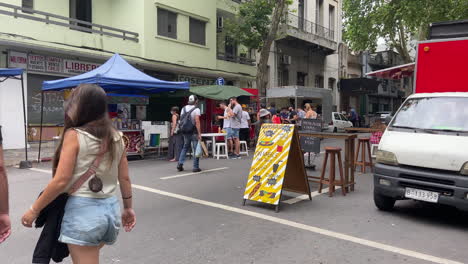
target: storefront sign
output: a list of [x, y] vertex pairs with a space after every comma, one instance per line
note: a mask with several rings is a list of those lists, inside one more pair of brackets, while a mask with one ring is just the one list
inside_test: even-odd
[[304, 166], [303, 155], [300, 149], [298, 135], [294, 125], [263, 124], [259, 136], [258, 141], [244, 194], [244, 201], [249, 200], [266, 203], [274, 205], [279, 205], [282, 190], [285, 189], [300, 193], [309, 194], [310, 190]]
[[28, 57], [28, 70], [36, 71], [41, 72], [45, 72], [45, 56], [40, 55], [30, 54]]
[[185, 82], [189, 82], [191, 86], [214, 85], [215, 83], [216, 85], [216, 81], [215, 79], [203, 78], [191, 76], [183, 75], [179, 75], [178, 77], [178, 81]]
[[8, 63], [8, 67], [13, 68], [23, 68], [23, 69], [27, 68], [28, 61], [27, 54], [18, 52], [10, 51], [9, 54]]
[[95, 69], [100, 66], [100, 64], [85, 62], [78, 61], [74, 60], [64, 60], [64, 64], [63, 73], [72, 74], [81, 74]]
[[8, 67], [28, 69], [30, 71], [39, 72], [60, 73], [69, 74], [73, 75], [80, 74], [93, 70], [101, 65], [100, 64], [80, 61], [76, 60], [72, 60], [64, 59], [59, 57], [47, 56], [35, 54], [30, 54], [12, 51], [9, 51], [8, 62]]
[[46, 70], [47, 72], [62, 73], [63, 61], [61, 58], [55, 57], [46, 57]]

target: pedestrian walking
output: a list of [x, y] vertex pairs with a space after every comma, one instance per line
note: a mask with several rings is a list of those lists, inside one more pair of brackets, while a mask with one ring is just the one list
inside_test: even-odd
[[[181, 112], [181, 116], [179, 126], [179, 130], [182, 134], [184, 143], [179, 159], [177, 167], [178, 172], [184, 170], [183, 166], [186, 158], [186, 154], [190, 147], [192, 147], [192, 153], [194, 154], [197, 147], [201, 140], [201, 131], [200, 118], [201, 112], [197, 105], [198, 103], [198, 99], [194, 94], [189, 96], [188, 104], [183, 108]], [[193, 172], [200, 172], [201, 170], [199, 166], [199, 157], [193, 156]]]
[[[73, 263], [99, 263], [99, 257], [100, 249], [105, 245], [115, 244], [121, 224], [127, 232], [132, 230], [136, 222], [135, 212], [132, 208], [132, 191], [124, 142], [122, 134], [114, 129], [107, 113], [107, 95], [101, 87], [91, 84], [82, 84], [73, 90], [65, 108], [65, 116], [64, 133], [55, 154], [53, 162], [53, 177], [43, 192], [22, 217], [22, 224], [26, 227], [32, 227], [33, 222], [40, 216], [51, 214], [57, 215], [55, 219], [49, 226], [44, 228], [34, 254], [33, 263], [50, 263], [43, 260], [52, 256], [44, 256], [44, 252], [65, 253], [57, 252], [56, 243], [56, 232], [60, 230], [58, 241], [67, 244]], [[63, 199], [63, 193], [71, 194], [65, 201], [63, 217], [60, 224], [58, 213], [60, 209], [54, 207], [46, 209], [55, 204], [59, 199]], [[119, 200], [116, 196], [119, 185], [124, 207], [122, 214], [119, 204]], [[47, 221], [53, 221], [46, 216]], [[55, 227], [56, 223], [60, 228]]]
[[256, 119], [255, 122], [259, 120], [260, 120], [260, 112], [262, 109], [267, 110], [266, 107], [266, 105], [264, 104], [260, 104], [260, 108], [257, 113], [256, 115]]
[[309, 103], [305, 104], [305, 110], [306, 114], [305, 119], [317, 119], [317, 113]]
[[355, 109], [351, 107], [349, 109], [349, 119], [352, 123], [354, 128], [358, 126], [358, 120], [359, 118], [357, 113]]
[[4, 241], [10, 236], [11, 232], [11, 224], [9, 214], [9, 200], [8, 183], [6, 171], [4, 164], [3, 153], [3, 149], [2, 147], [3, 139], [0, 125], [0, 244]]
[[241, 124], [242, 114], [242, 108], [240, 104], [238, 102], [236, 97], [232, 97], [230, 100], [230, 107], [232, 110], [229, 115], [230, 115], [230, 122], [232, 134], [231, 135], [233, 143], [234, 148], [234, 152], [232, 156], [230, 157], [233, 159], [240, 159], [240, 140], [239, 140]]
[[241, 121], [240, 136], [240, 140], [242, 141], [246, 141], [249, 146], [250, 142], [250, 130], [251, 120], [248, 110], [246, 106], [244, 106], [243, 109]]
[[179, 107], [175, 106], [171, 108], [171, 126], [169, 142], [168, 153], [168, 157], [169, 161], [174, 162], [178, 161], [180, 156], [181, 151], [183, 146], [183, 138], [182, 134], [179, 133], [179, 126], [178, 128], [180, 118], [179, 111]]

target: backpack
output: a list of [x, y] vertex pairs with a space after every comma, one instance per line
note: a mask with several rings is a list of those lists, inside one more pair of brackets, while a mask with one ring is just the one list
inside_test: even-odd
[[187, 112], [185, 108], [183, 108], [183, 110], [184, 114], [181, 117], [178, 126], [178, 132], [180, 132], [184, 134], [189, 134], [193, 133], [195, 129], [195, 125], [192, 121], [191, 117], [191, 113], [195, 110], [199, 108], [195, 107], [194, 108]]

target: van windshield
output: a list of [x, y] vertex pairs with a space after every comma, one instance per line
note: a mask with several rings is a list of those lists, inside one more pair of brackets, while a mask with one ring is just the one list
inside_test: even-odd
[[461, 132], [468, 132], [468, 97], [430, 97], [426, 98], [416, 98], [406, 101], [397, 114], [390, 127], [399, 128], [421, 129], [434, 131]]

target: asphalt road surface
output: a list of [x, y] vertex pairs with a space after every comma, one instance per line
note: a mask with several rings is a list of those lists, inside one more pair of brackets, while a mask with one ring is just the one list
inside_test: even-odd
[[[242, 207], [242, 198], [251, 160], [245, 156], [242, 160], [225, 160], [203, 159], [200, 164], [204, 172], [197, 174], [191, 174], [191, 160], [187, 160], [185, 172], [177, 172], [174, 163], [153, 159], [130, 161], [131, 176], [134, 186], [134, 207], [137, 214], [137, 226], [131, 234], [122, 232], [117, 243], [103, 249], [101, 263], [270, 263], [446, 263], [463, 263], [468, 260], [468, 215], [450, 208], [410, 201], [398, 202], [394, 212], [380, 212], [375, 208], [372, 198], [372, 174], [356, 174], [357, 185], [355, 191], [343, 197], [338, 190], [331, 199], [326, 193], [318, 194], [316, 184], [311, 184], [314, 200], [293, 199], [301, 194], [287, 193], [282, 198], [281, 212], [275, 213], [271, 206], [249, 202]], [[13, 223], [12, 236], [0, 246], [0, 264], [31, 263], [32, 253], [41, 230], [23, 228], [20, 223], [21, 216], [50, 178], [50, 164], [43, 163], [30, 170], [9, 169], [11, 215]], [[328, 140], [321, 145], [340, 145], [338, 141]], [[319, 172], [309, 171], [315, 176]], [[69, 258], [63, 263], [71, 263]], [[316, 163], [321, 164], [320, 156]]]

